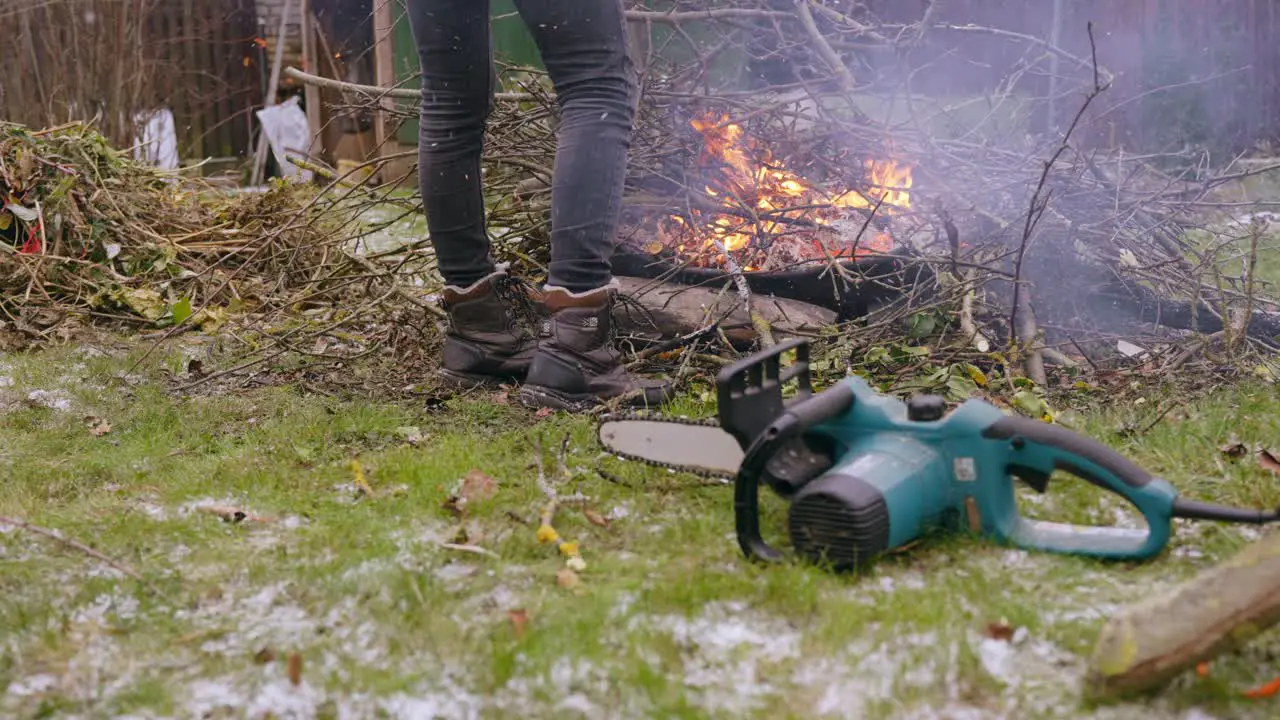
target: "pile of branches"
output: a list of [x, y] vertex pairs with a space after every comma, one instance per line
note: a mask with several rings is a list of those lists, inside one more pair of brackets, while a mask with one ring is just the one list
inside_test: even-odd
[[[862, 347], [904, 336], [923, 314], [936, 313], [952, 341], [982, 352], [999, 350], [1020, 357], [1032, 378], [1043, 379], [1043, 363], [1090, 359], [1090, 345], [1114, 350], [1118, 340], [1179, 346], [1170, 364], [1186, 361], [1185, 347], [1272, 352], [1280, 335], [1280, 306], [1257, 271], [1258, 259], [1275, 250], [1260, 224], [1238, 216], [1249, 209], [1219, 195], [1232, 182], [1276, 167], [1241, 170], [1231, 161], [1214, 163], [1194, 149], [1136, 155], [1096, 143], [1108, 116], [1098, 99], [1115, 90], [1089, 24], [1074, 29], [1071, 50], [1014, 30], [945, 21], [940, 14], [947, 3], [926, 3], [912, 22], [884, 22], [862, 1], [683, 0], [674, 4], [637, 2], [627, 11], [641, 97], [629, 176], [624, 246], [641, 250], [652, 244], [654, 219], [727, 204], [707, 193], [708, 177], [695, 163], [704, 139], [689, 122], [710, 113], [723, 115], [770, 148], [772, 157], [834, 194], [849, 188], [874, 191], [861, 160], [886, 159], [913, 168], [912, 206], [888, 218], [868, 218], [891, 227], [900, 252], [931, 272], [913, 277], [914, 291], [880, 315], [840, 328], [840, 337]], [[545, 268], [556, 107], [549, 80], [537, 69], [508, 70], [492, 119], [484, 163], [498, 253], [536, 276]], [[913, 88], [930, 46], [944, 58], [957, 39], [977, 37], [1010, 47], [1010, 64], [997, 72], [984, 96], [965, 99], [929, 97]], [[354, 110], [387, 101], [387, 95], [375, 88], [351, 88]], [[867, 283], [849, 268], [830, 261], [822, 282]], [[728, 251], [722, 259], [745, 303], [751, 302], [739, 261]], [[1049, 128], [1030, 130], [1023, 120], [1049, 106], [1057, 119]], [[403, 119], [417, 115], [413, 90], [395, 90]], [[1039, 92], [1048, 76], [1050, 95]]]
[[296, 188], [281, 184], [260, 193], [227, 194], [189, 178], [140, 163], [111, 145], [95, 128], [77, 123], [41, 130], [0, 122], [0, 196], [6, 200], [0, 214], [0, 313], [17, 324], [37, 315], [48, 318], [71, 312], [148, 325], [189, 319], [198, 326], [220, 323], [233, 302], [240, 306], [270, 305], [277, 294], [300, 283], [298, 256], [313, 258], [323, 227], [289, 221], [300, 206]]
[[[41, 130], [0, 123], [0, 331], [0, 346], [20, 346], [66, 336], [88, 323], [135, 330], [163, 330], [161, 339], [194, 327], [210, 333], [222, 327], [226, 350], [241, 359], [238, 369], [256, 367], [287, 352], [331, 362], [366, 356], [391, 341], [418, 355], [430, 347], [439, 310], [428, 299], [433, 260], [401, 250], [394, 274], [374, 267], [380, 256], [356, 252], [362, 239], [400, 217], [373, 224], [356, 219], [371, 204], [394, 208], [394, 199], [372, 198], [369, 190], [338, 181], [323, 189], [277, 181], [260, 190], [228, 192], [191, 177], [141, 164], [114, 147], [91, 126], [77, 123]], [[410, 289], [399, 281], [410, 276], [429, 279]]]

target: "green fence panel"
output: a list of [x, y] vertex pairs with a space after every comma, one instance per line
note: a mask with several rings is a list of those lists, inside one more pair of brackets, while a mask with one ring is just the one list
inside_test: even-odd
[[[542, 70], [541, 60], [536, 44], [516, 11], [513, 0], [492, 0], [491, 7], [493, 47], [495, 59], [503, 63], [534, 67]], [[417, 50], [404, 6], [404, 0], [396, 0], [393, 50], [396, 81], [406, 87], [417, 87], [416, 83], [407, 80], [419, 73]], [[416, 145], [418, 136], [418, 121], [414, 119], [402, 123], [397, 134], [397, 142], [406, 145]], [[415, 105], [411, 102], [402, 102], [401, 107], [410, 109]]]

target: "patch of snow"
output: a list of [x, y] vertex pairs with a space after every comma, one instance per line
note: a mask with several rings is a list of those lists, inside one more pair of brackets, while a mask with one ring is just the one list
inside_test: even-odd
[[754, 708], [758, 699], [774, 692], [775, 688], [768, 680], [770, 665], [798, 657], [801, 635], [783, 622], [748, 611], [744, 602], [710, 603], [697, 617], [668, 616], [658, 617], [634, 616], [629, 624], [634, 628], [638, 624], [667, 633], [681, 647], [685, 685], [693, 689], [701, 704], [711, 710], [728, 713], [748, 712]]
[[238, 507], [248, 512], [250, 512], [241, 506], [239, 500], [227, 497], [222, 499], [204, 498], [197, 500], [183, 503], [178, 506], [177, 512], [180, 517], [186, 517], [198, 511], [203, 508], [212, 507]]
[[[377, 708], [391, 718], [408, 720], [420, 718], [448, 718], [460, 720], [468, 720], [479, 718], [485, 703], [483, 699], [469, 692], [448, 678], [444, 678], [444, 689], [426, 688], [413, 694], [399, 693], [378, 701]], [[361, 717], [358, 713], [349, 717]]]
[[452, 562], [441, 566], [434, 571], [434, 576], [443, 582], [452, 584], [456, 587], [458, 581], [468, 578], [475, 574], [478, 569], [476, 566], [467, 564], [462, 562]]
[[173, 547], [169, 553], [168, 559], [171, 564], [177, 565], [183, 562], [193, 552], [189, 546], [182, 544], [178, 544]]
[[69, 397], [63, 391], [50, 391], [37, 389], [32, 391], [27, 395], [27, 399], [34, 403], [47, 408], [62, 411], [66, 411], [70, 410], [72, 405]]
[[98, 595], [89, 605], [76, 609], [72, 616], [72, 622], [78, 624], [95, 624], [99, 626], [107, 626], [110, 616], [122, 620], [130, 620], [136, 618], [139, 604], [137, 598], [131, 595], [113, 594]]
[[139, 510], [148, 517], [155, 520], [164, 520], [168, 518], [168, 513], [166, 509], [158, 504], [148, 501], [143, 501], [135, 504], [135, 508]]
[[10, 683], [6, 691], [7, 695], [18, 697], [25, 697], [44, 694], [56, 688], [58, 684], [57, 676], [46, 673], [40, 673], [16, 680]]

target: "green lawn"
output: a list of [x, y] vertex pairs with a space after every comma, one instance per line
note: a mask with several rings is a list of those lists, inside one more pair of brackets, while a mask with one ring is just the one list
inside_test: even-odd
[[[434, 406], [339, 400], [284, 387], [233, 396], [176, 398], [164, 389], [164, 371], [182, 363], [161, 353], [125, 377], [140, 351], [67, 349], [0, 359], [0, 513], [59, 531], [138, 571], [158, 595], [91, 557], [24, 530], [0, 525], [0, 689], [0, 714], [9, 717], [505, 717], [587, 717], [1108, 718], [1275, 717], [1277, 701], [1245, 701], [1242, 692], [1279, 674], [1269, 634], [1240, 653], [1217, 661], [1208, 677], [1189, 675], [1148, 702], [1099, 708], [1081, 706], [1078, 690], [1085, 658], [1103, 620], [1116, 609], [1185, 578], [1260, 536], [1255, 529], [1180, 523], [1168, 554], [1142, 567], [1020, 552], [970, 540], [935, 541], [883, 562], [866, 577], [841, 577], [798, 565], [764, 568], [744, 563], [733, 539], [731, 489], [601, 456], [587, 419], [535, 415], [489, 395]], [[1167, 397], [1135, 391], [1083, 416], [1082, 428], [1165, 476], [1191, 497], [1260, 506], [1280, 503], [1280, 484], [1249, 456], [1234, 462], [1217, 449], [1230, 439], [1265, 446], [1280, 439], [1280, 399], [1274, 386], [1243, 385], [1176, 408], [1144, 435], [1124, 436], [1117, 429], [1144, 425]], [[538, 543], [538, 443], [555, 478], [554, 449], [569, 434], [565, 496], [580, 491], [589, 502], [560, 509], [554, 524], [564, 540], [576, 543], [585, 566], [570, 583], [555, 543]], [[1111, 521], [1120, 507], [1079, 487], [1060, 486], [1028, 511], [1078, 520]], [[491, 498], [474, 492], [461, 519], [445, 505], [473, 469], [497, 481]], [[254, 516], [237, 523], [221, 520], [207, 506], [229, 506]], [[351, 460], [358, 459], [373, 496], [360, 494]], [[1013, 641], [989, 638], [992, 625], [1013, 630]], [[685, 400], [678, 411], [705, 414], [713, 409]], [[773, 503], [769, 530], [780, 538], [778, 507]]]

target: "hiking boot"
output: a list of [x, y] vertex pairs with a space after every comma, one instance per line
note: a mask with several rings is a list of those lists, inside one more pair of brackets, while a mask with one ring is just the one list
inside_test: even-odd
[[621, 354], [613, 347], [614, 331], [612, 315], [617, 289], [616, 283], [597, 290], [576, 294], [559, 287], [548, 287], [543, 299], [550, 318], [543, 323], [537, 351], [520, 394], [520, 401], [527, 406], [581, 412], [620, 398], [625, 406], [657, 407], [672, 397], [673, 389], [669, 383], [635, 378], [621, 364]]
[[442, 366], [438, 372], [443, 379], [454, 386], [467, 389], [523, 380], [528, 372], [536, 346], [536, 339], [519, 325], [510, 303], [500, 294], [511, 280], [503, 268], [465, 288], [446, 286], [442, 293], [443, 305], [447, 313], [449, 326], [442, 351]]

